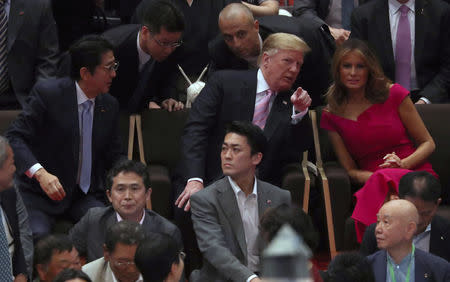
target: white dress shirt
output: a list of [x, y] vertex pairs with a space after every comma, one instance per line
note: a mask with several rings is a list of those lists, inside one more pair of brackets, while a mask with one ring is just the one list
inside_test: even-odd
[[[259, 251], [257, 243], [257, 239], [259, 231], [258, 227], [259, 223], [258, 203], [257, 190], [257, 182], [255, 177], [252, 193], [247, 196], [245, 194], [239, 186], [228, 176], [227, 177], [235, 195], [240, 213], [244, 229], [246, 243], [247, 249], [247, 266], [251, 271], [256, 272], [259, 270]], [[252, 275], [246, 280], [249, 281], [258, 276]]]
[[137, 37], [137, 46], [139, 65], [139, 72], [142, 71], [142, 70], [144, 66], [151, 58], [150, 54], [145, 53], [142, 49], [140, 45], [140, 32], [138, 32]]

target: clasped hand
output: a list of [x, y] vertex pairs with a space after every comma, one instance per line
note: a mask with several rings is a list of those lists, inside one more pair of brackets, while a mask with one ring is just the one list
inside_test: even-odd
[[395, 152], [391, 152], [393, 153], [387, 154], [383, 157], [384, 163], [379, 165], [379, 167], [384, 168], [404, 168], [404, 166], [402, 160], [397, 156]]

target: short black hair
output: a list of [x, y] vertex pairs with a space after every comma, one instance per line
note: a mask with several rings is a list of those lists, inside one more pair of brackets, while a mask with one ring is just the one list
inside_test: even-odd
[[107, 231], [105, 237], [105, 244], [106, 248], [110, 253], [114, 252], [117, 243], [121, 243], [127, 245], [138, 245], [145, 238], [145, 234], [140, 224], [136, 222], [129, 221], [123, 220], [107, 228]]
[[311, 219], [301, 208], [294, 206], [290, 206], [286, 204], [282, 204], [276, 207], [266, 210], [262, 216], [260, 222], [260, 232], [267, 237], [268, 241], [271, 241], [276, 235], [281, 227], [286, 223], [287, 223], [300, 235], [311, 250], [314, 251], [318, 245], [318, 234], [316, 231]]
[[161, 282], [166, 279], [171, 270], [172, 263], [179, 264], [180, 262], [180, 252], [174, 239], [166, 234], [153, 233], [149, 233], [146, 238], [137, 248], [135, 256], [135, 263], [141, 274], [145, 282], [151, 281], [152, 282]]
[[92, 282], [92, 281], [88, 275], [81, 270], [79, 270], [68, 268], [69, 269], [65, 269], [62, 271], [54, 278], [53, 282], [66, 282], [66, 281], [78, 278], [78, 279], [82, 279], [86, 282]]
[[264, 154], [267, 146], [267, 139], [264, 134], [261, 128], [255, 125], [250, 122], [240, 121], [233, 121], [226, 126], [226, 134], [233, 133], [243, 136], [247, 138], [247, 142], [250, 146], [252, 155], [256, 154], [260, 152]]
[[336, 256], [330, 263], [327, 271], [325, 277], [324, 281], [329, 282], [344, 282], [348, 281], [357, 282], [375, 282], [375, 280], [372, 268], [370, 264], [366, 258], [360, 254], [356, 252], [352, 252], [348, 253], [342, 253]]
[[426, 202], [432, 202], [436, 203], [441, 196], [441, 184], [433, 175], [428, 172], [424, 171], [414, 171], [404, 175], [400, 180], [399, 185], [399, 197], [403, 199], [407, 196], [415, 198], [419, 198]]
[[115, 164], [110, 170], [107, 175], [106, 180], [106, 189], [111, 190], [113, 183], [113, 178], [117, 176], [120, 173], [127, 173], [132, 172], [143, 178], [142, 179], [146, 190], [148, 190], [150, 186], [150, 179], [148, 171], [146, 166], [140, 162], [135, 161], [126, 159], [116, 162]]
[[142, 11], [139, 16], [143, 25], [147, 26], [152, 32], [157, 33], [161, 32], [161, 28], [165, 28], [169, 32], [182, 32], [185, 26], [183, 13], [172, 3], [164, 0], [157, 0], [155, 1], [148, 1], [149, 3], [145, 5]]
[[71, 59], [71, 64], [70, 77], [78, 82], [81, 78], [80, 73], [81, 68], [85, 67], [93, 74], [97, 66], [101, 65], [103, 55], [109, 51], [112, 51], [114, 48], [110, 42], [104, 38], [98, 35], [88, 35], [83, 37], [77, 41], [70, 47], [69, 52]]
[[[35, 246], [34, 251], [34, 262], [33, 264], [35, 269], [37, 264], [46, 265], [50, 262], [54, 252], [60, 253], [66, 251], [71, 252], [74, 247], [72, 242], [67, 235], [61, 234], [51, 234], [53, 235], [48, 235], [39, 240]], [[34, 272], [37, 273], [37, 271]]]

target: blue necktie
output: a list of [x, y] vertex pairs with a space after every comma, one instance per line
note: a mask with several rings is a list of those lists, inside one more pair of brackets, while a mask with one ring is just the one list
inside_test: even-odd
[[9, 87], [9, 81], [7, 63], [7, 32], [8, 18], [6, 14], [4, 0], [0, 0], [0, 94], [5, 92]]
[[81, 163], [80, 178], [80, 182], [79, 184], [81, 189], [85, 194], [88, 192], [91, 182], [92, 151], [92, 129], [93, 119], [91, 111], [92, 106], [93, 102], [90, 100], [86, 100], [82, 105], [81, 123], [81, 127], [82, 139], [81, 137], [82, 145]]
[[2, 214], [3, 213], [1, 207], [0, 209], [0, 281], [12, 281], [12, 273], [11, 260], [9, 251], [9, 247], [7, 239], [5, 230], [5, 226], [3, 225]]
[[342, 28], [346, 30], [350, 30], [351, 28], [351, 15], [354, 8], [354, 0], [342, 0], [341, 4], [342, 4], [341, 10], [342, 16], [341, 20], [342, 24]]

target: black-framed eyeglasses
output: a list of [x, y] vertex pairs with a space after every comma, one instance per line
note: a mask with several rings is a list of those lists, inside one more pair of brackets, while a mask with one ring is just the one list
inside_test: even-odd
[[110, 72], [115, 71], [117, 71], [119, 67], [119, 61], [114, 61], [111, 65], [107, 66], [103, 66], [104, 68]]
[[183, 41], [182, 40], [175, 42], [162, 42], [155, 37], [155, 32], [154, 32], [147, 26], [146, 26], [149, 31], [152, 35], [152, 37], [158, 45], [165, 48], [169, 47], [174, 48], [180, 47], [183, 43]]

